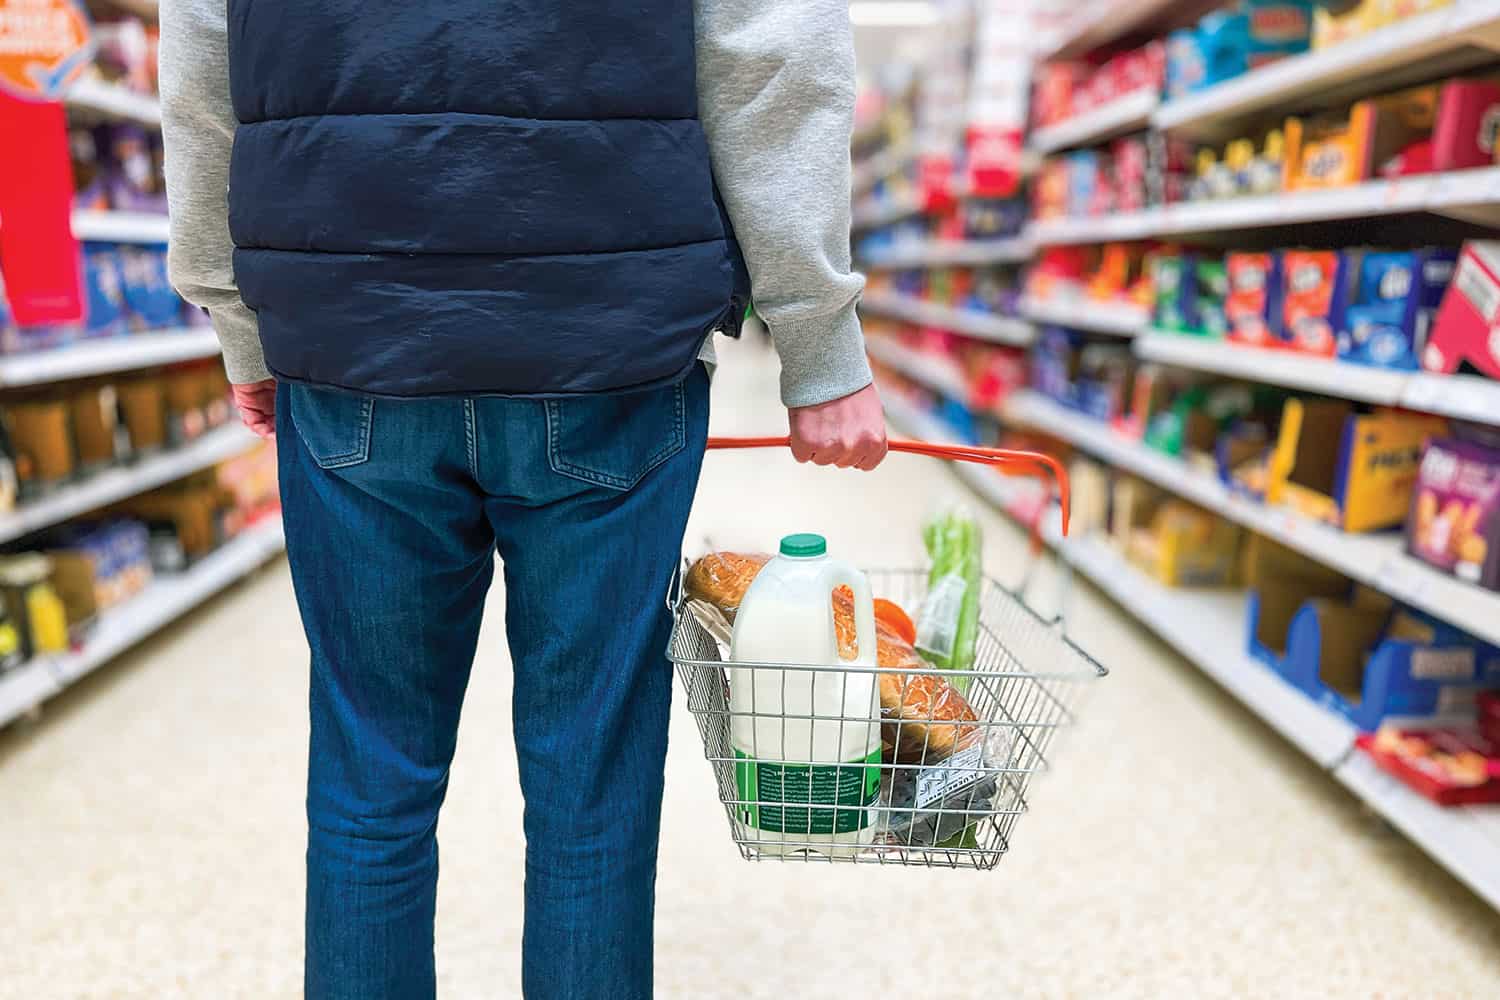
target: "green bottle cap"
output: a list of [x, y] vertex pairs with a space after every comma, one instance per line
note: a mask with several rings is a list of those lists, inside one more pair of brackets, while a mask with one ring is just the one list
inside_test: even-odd
[[826, 555], [827, 549], [826, 539], [821, 535], [810, 533], [800, 533], [784, 537], [780, 544], [780, 553], [785, 556], [800, 558], [808, 558]]

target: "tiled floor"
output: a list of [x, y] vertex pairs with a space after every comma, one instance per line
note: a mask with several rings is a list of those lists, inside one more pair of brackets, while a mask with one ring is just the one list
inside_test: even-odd
[[[691, 720], [680, 707], [674, 724], [658, 909], [659, 996], [691, 998], [946, 997], [1495, 997], [1500, 981], [1500, 918], [1214, 687], [1098, 596], [1080, 590], [1072, 604], [1075, 636], [1114, 670], [1089, 704], [1089, 715], [1018, 827], [1014, 850], [992, 874], [744, 863], [732, 852]], [[300, 983], [305, 654], [283, 564], [278, 564], [50, 705], [41, 720], [0, 734], [0, 998], [273, 998], [296, 996]], [[500, 998], [518, 994], [520, 810], [508, 734], [510, 673], [498, 614], [492, 614], [474, 677], [445, 819], [438, 941], [442, 996]], [[896, 458], [872, 476], [805, 469], [768, 454], [711, 455], [688, 544], [767, 546], [786, 529], [824, 529], [835, 550], [872, 565], [920, 562], [917, 522], [936, 497], [962, 489], [923, 459]], [[775, 431], [785, 420], [774, 406], [775, 370], [754, 343], [728, 349], [716, 392], [716, 429]], [[1015, 530], [994, 517], [986, 560], [994, 576], [1015, 580], [1026, 556]]]

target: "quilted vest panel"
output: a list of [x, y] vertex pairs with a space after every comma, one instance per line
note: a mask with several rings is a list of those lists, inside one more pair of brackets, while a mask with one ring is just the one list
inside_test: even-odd
[[704, 337], [717, 326], [734, 327], [749, 283], [715, 189], [697, 109], [692, 12], [690, 0], [433, 0], [229, 0], [231, 89], [237, 118], [229, 195], [236, 278], [245, 302], [257, 312], [268, 365], [279, 377], [385, 395], [499, 394], [548, 396], [625, 390], [669, 382], [689, 372]]

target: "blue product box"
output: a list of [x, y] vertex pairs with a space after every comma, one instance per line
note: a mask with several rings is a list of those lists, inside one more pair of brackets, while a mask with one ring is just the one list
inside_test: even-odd
[[122, 247], [119, 252], [124, 295], [127, 306], [130, 326], [138, 330], [160, 329], [178, 325], [182, 320], [183, 302], [172, 287], [168, 275], [166, 252], [164, 248]]
[[1361, 264], [1355, 304], [1347, 307], [1338, 340], [1338, 356], [1345, 360], [1378, 367], [1402, 370], [1419, 370], [1419, 356], [1435, 313], [1452, 278], [1457, 259], [1456, 248], [1428, 248], [1415, 251], [1365, 254]]
[[1306, 601], [1291, 623], [1281, 673], [1289, 682], [1311, 698], [1345, 716], [1362, 731], [1373, 731], [1387, 718], [1473, 717], [1475, 693], [1500, 684], [1500, 651], [1451, 627], [1403, 607], [1392, 611], [1388, 603], [1361, 600], [1357, 595], [1351, 602], [1323, 598]]
[[1196, 29], [1183, 29], [1169, 33], [1166, 40], [1165, 92], [1168, 99], [1179, 98], [1202, 88], [1207, 74], [1206, 60], [1201, 38]]
[[112, 336], [125, 332], [127, 310], [119, 248], [113, 244], [85, 243], [83, 247], [83, 269], [85, 289], [85, 335], [92, 337]]
[[1038, 392], [1071, 407], [1077, 402], [1074, 381], [1082, 337], [1076, 332], [1053, 326], [1046, 326], [1040, 331], [1031, 355], [1031, 384]]

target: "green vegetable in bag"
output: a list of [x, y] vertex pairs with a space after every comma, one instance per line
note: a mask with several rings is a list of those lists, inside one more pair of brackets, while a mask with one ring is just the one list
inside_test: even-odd
[[[918, 616], [916, 649], [939, 669], [969, 670], [973, 667], [978, 630], [980, 588], [982, 584], [982, 533], [977, 519], [967, 506], [957, 505], [944, 510], [924, 524], [923, 533], [925, 546], [932, 562], [928, 584], [928, 593]], [[967, 692], [970, 678], [958, 678], [952, 682], [962, 692]]]

